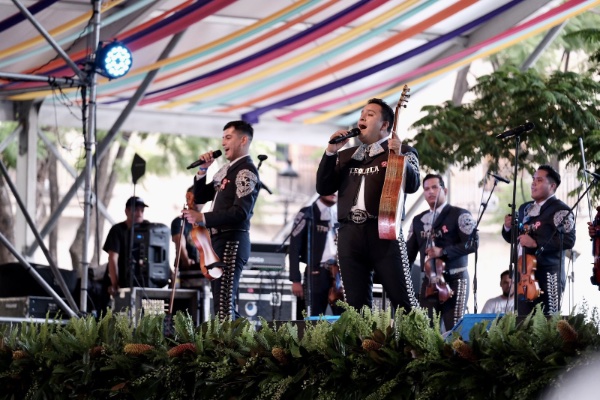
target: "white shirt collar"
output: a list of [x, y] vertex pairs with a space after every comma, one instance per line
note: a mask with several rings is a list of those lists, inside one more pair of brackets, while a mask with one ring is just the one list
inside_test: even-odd
[[[447, 204], [447, 202], [444, 202], [444, 203], [437, 207], [436, 211], [435, 212], [436, 216], [440, 215], [443, 209]], [[433, 213], [434, 210], [430, 209], [430, 213], [431, 212]]]
[[541, 202], [538, 203], [534, 201], [534, 204], [538, 204], [541, 207], [549, 200], [554, 197], [555, 197], [555, 194], [553, 194]]
[[331, 218], [334, 222], [337, 221], [337, 208], [335, 204], [334, 205], [330, 207], [325, 204], [320, 200], [322, 199], [317, 199], [316, 203], [319, 209], [321, 216], [327, 215], [331, 215]]

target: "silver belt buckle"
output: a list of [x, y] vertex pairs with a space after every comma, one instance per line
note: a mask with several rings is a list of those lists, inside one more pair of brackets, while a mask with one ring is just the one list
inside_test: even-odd
[[349, 217], [350, 221], [351, 221], [356, 224], [362, 224], [366, 222], [368, 218], [368, 213], [366, 210], [354, 209], [356, 210], [352, 210]]
[[214, 228], [210, 228], [210, 231], [212, 235], [215, 235], [219, 233], [218, 229]]

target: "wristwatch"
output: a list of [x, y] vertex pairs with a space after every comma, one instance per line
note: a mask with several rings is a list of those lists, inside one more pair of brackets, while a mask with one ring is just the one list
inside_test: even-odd
[[447, 257], [448, 255], [447, 251], [445, 250], [447, 249], [442, 249], [442, 255], [443, 257]]

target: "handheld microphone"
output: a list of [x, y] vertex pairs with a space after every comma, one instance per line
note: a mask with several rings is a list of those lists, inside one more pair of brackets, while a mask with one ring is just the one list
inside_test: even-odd
[[346, 135], [339, 136], [334, 138], [329, 141], [329, 144], [336, 144], [341, 142], [347, 139], [360, 135], [361, 131], [359, 128], [354, 128], [349, 131], [348, 131]]
[[503, 133], [496, 136], [497, 137], [495, 138], [502, 139], [514, 136], [526, 132], [531, 131], [535, 126], [533, 122], [528, 122], [524, 124], [516, 127], [512, 129], [508, 130]]
[[[196, 160], [187, 167], [187, 169], [191, 169], [197, 167], [205, 162], [202, 160]], [[215, 159], [221, 156], [222, 155], [222, 151], [220, 150], [216, 150], [212, 152], [212, 157]]]
[[488, 172], [488, 175], [493, 177], [497, 180], [501, 181], [508, 184], [509, 182], [510, 184], [510, 180], [507, 179], [498, 175], [494, 174], [490, 172]]
[[599, 180], [600, 182], [600, 174], [595, 173], [588, 170], [584, 170], [587, 174], [591, 175], [595, 180]]

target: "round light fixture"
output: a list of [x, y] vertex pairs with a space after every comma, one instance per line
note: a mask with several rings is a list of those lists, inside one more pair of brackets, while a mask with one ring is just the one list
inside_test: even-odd
[[96, 59], [97, 73], [110, 79], [118, 78], [124, 76], [130, 69], [132, 65], [132, 54], [127, 47], [125, 47], [122, 43], [114, 41], [98, 49]]

